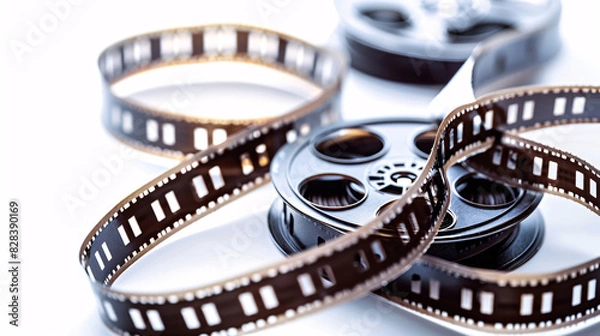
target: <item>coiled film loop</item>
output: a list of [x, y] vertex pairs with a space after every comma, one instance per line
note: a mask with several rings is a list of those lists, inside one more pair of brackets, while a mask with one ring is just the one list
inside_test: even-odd
[[[137, 148], [166, 156], [181, 158], [186, 154], [194, 153], [224, 141], [226, 137], [252, 125], [265, 123], [273, 118], [242, 119], [233, 120], [185, 115], [157, 109], [116, 94], [113, 88], [115, 83], [141, 72], [173, 65], [231, 61], [259, 65], [288, 73], [310, 82], [323, 90], [321, 94], [295, 111], [290, 111], [289, 116], [307, 113], [327, 105], [333, 107], [346, 67], [338, 55], [295, 38], [264, 29], [239, 25], [212, 25], [202, 27], [174, 29], [139, 36], [119, 42], [107, 48], [99, 57], [99, 67], [102, 75], [105, 105], [102, 112], [104, 126], [116, 137]], [[328, 123], [337, 119], [337, 109], [332, 108], [323, 117]]]

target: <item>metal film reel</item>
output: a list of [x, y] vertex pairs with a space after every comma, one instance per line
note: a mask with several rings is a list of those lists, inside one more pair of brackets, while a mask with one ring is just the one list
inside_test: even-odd
[[[282, 199], [275, 201], [270, 212], [269, 225], [272, 236], [278, 247], [286, 254], [292, 254], [352, 231], [380, 213], [407, 191], [422, 170], [435, 136], [436, 125], [429, 121], [412, 119], [391, 119], [340, 124], [322, 131], [306, 142], [285, 147], [280, 155], [284, 158], [279, 169], [272, 173], [272, 180]], [[524, 263], [536, 253], [543, 241], [544, 225], [540, 213], [534, 212], [541, 199], [541, 194], [497, 183], [467, 169], [458, 163], [448, 170], [452, 194], [450, 205], [435, 239], [427, 253], [450, 261], [456, 261], [465, 265], [494, 269], [513, 269]], [[393, 229], [385, 228], [377, 233], [388, 238], [398, 234]]]
[[[352, 67], [371, 75], [385, 79], [406, 82], [428, 84], [445, 83], [451, 78], [473, 51], [477, 44], [501, 35], [509, 35], [515, 31], [527, 31], [539, 29], [554, 20], [558, 20], [560, 12], [560, 2], [555, 0], [532, 1], [514, 0], [417, 0], [409, 1], [387, 0], [372, 1], [360, 0], [338, 0], [336, 4], [340, 17], [346, 48], [350, 54]], [[502, 68], [507, 66], [505, 59], [495, 66]]]

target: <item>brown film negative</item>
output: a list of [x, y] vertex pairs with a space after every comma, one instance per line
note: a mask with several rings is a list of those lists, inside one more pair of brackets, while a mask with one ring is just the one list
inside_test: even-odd
[[[195, 153], [133, 193], [118, 204], [97, 224], [81, 246], [80, 259], [100, 303], [100, 313], [106, 325], [117, 333], [146, 335], [157, 334], [194, 335], [221, 332], [232, 334], [255, 330], [364, 295], [399, 276], [418, 260], [434, 238], [449, 203], [448, 182], [444, 170], [458, 160], [466, 158], [481, 172], [522, 188], [555, 193], [578, 202], [598, 213], [598, 172], [593, 166], [569, 154], [521, 139], [516, 134], [524, 130], [571, 123], [596, 122], [600, 111], [600, 97], [597, 87], [519, 88], [489, 95], [454, 110], [440, 125], [434, 146], [421, 174], [406, 194], [374, 220], [348, 235], [265, 268], [207, 286], [163, 294], [127, 293], [112, 289], [110, 284], [136, 260], [178, 230], [247, 193], [269, 179], [269, 165], [280, 146], [334, 119], [333, 111], [344, 68], [335, 55], [292, 38], [259, 28], [225, 25], [217, 25], [148, 34], [113, 45], [101, 56], [100, 65], [104, 77], [106, 104], [103, 114], [105, 126], [119, 138], [141, 148], [177, 156], [187, 153]], [[600, 300], [597, 295], [598, 259], [557, 273], [533, 276], [514, 275], [470, 269], [423, 256], [421, 268], [412, 268], [409, 277], [422, 287], [417, 293], [399, 289], [385, 292], [388, 297], [419, 311], [456, 324], [497, 332], [559, 328], [584, 321], [596, 315]], [[150, 109], [114, 95], [111, 89], [113, 83], [136, 72], [169, 64], [221, 60], [251, 62], [295, 74], [322, 87], [324, 92], [315, 100], [278, 119], [244, 121], [232, 126], [221, 120], [196, 120]], [[224, 129], [228, 136], [227, 141], [198, 152], [193, 142], [196, 134], [209, 134], [217, 128]], [[174, 37], [188, 42], [183, 50], [167, 50], [163, 41]], [[386, 240], [373, 233], [382, 228], [398, 234]], [[149, 136], [147, 123], [158, 123], [159, 133]], [[206, 42], [208, 38], [226, 39], [232, 43]], [[299, 57], [290, 50], [313, 57]]]

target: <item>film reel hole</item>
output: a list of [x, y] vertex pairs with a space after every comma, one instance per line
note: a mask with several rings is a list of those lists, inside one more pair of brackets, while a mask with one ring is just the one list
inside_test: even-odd
[[383, 153], [385, 146], [385, 142], [382, 137], [372, 132], [359, 128], [344, 128], [318, 138], [314, 144], [314, 148], [319, 155], [323, 158], [330, 161], [342, 163], [354, 163], [367, 161], [373, 159]]
[[518, 189], [495, 182], [483, 177], [478, 176], [471, 174], [459, 179], [455, 184], [455, 189], [459, 197], [466, 202], [475, 206], [486, 207], [504, 207], [514, 203], [517, 199], [520, 192]]
[[429, 155], [433, 146], [437, 132], [437, 129], [430, 129], [420, 133], [415, 136], [413, 140], [413, 144], [416, 149], [416, 154], [426, 159]]
[[367, 17], [374, 25], [380, 28], [387, 29], [395, 29], [407, 27], [409, 25], [409, 21], [408, 16], [404, 13], [395, 9], [363, 9], [359, 11], [363, 16]]
[[447, 33], [452, 41], [457, 43], [461, 43], [476, 42], [485, 39], [490, 36], [504, 30], [511, 28], [511, 26], [503, 23], [487, 22], [482, 22], [474, 25], [466, 29], [448, 29]]
[[352, 178], [343, 175], [333, 174], [329, 174], [310, 177], [302, 182], [298, 188], [301, 196], [308, 202], [315, 207], [327, 210], [340, 210], [355, 206], [361, 202], [366, 198], [366, 190], [363, 184]]

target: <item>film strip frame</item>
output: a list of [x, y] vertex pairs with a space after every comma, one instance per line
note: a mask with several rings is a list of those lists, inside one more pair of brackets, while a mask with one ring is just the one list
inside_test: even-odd
[[[293, 112], [291, 116], [247, 129], [230, 137], [223, 143], [196, 154], [132, 194], [118, 205], [95, 227], [82, 246], [81, 263], [87, 271], [99, 300], [103, 319], [110, 328], [124, 334], [197, 334], [219, 332], [234, 334], [276, 323], [362, 295], [400, 274], [418, 258], [432, 239], [449, 199], [443, 165], [488, 148], [494, 143], [496, 148], [519, 147], [520, 141], [494, 141], [509, 137], [495, 128], [508, 124], [507, 129], [548, 126], [568, 122], [594, 122], [598, 111], [598, 88], [574, 88], [528, 90], [520, 89], [486, 98], [453, 113], [443, 122], [437, 143], [437, 149], [428, 161], [425, 171], [410, 192], [379, 218], [353, 234], [269, 267], [210, 286], [165, 294], [130, 294], [113, 290], [109, 286], [131, 263], [179, 229], [253, 189], [268, 178], [268, 164], [279, 147], [292, 139], [291, 133], [321, 123], [320, 113], [330, 110], [328, 104]], [[439, 265], [433, 260], [430, 267], [461, 280], [461, 300], [455, 300], [446, 308], [430, 308], [443, 317], [461, 301], [458, 311], [469, 305], [463, 302], [463, 290], [471, 281], [485, 288], [511, 288], [512, 295], [511, 308], [541, 300], [531, 293], [531, 284], [554, 290], [554, 286], [565, 286], [569, 277], [583, 281], [578, 274], [596, 275], [597, 261], [558, 274], [518, 279], [467, 270], [462, 273], [446, 264]], [[591, 305], [599, 303], [595, 297], [587, 301], [583, 312], [569, 308], [567, 316], [560, 306], [551, 311], [564, 317], [552, 324], [548, 314], [539, 323], [535, 314], [511, 314], [511, 310], [502, 309], [506, 314], [491, 321], [471, 312], [459, 314], [452, 321], [497, 330], [511, 330], [516, 327], [549, 328], [576, 323], [597, 312]], [[565, 164], [561, 169], [566, 185], [557, 192], [582, 202], [580, 171]], [[409, 234], [409, 240], [383, 240], [369, 234], [385, 225]], [[542, 151], [533, 153], [525, 147], [517, 156], [531, 157], [531, 163], [541, 157], [549, 172], [552, 160]], [[583, 96], [585, 108], [571, 108], [572, 115], [543, 112], [558, 110], [548, 103], [580, 106]], [[524, 116], [511, 119], [513, 104], [522, 105]], [[570, 286], [574, 299], [578, 292], [581, 306], [583, 283]], [[565, 153], [567, 162], [591, 166]], [[245, 158], [251, 157], [252, 172], [244, 171]], [[519, 177], [542, 177], [532, 167], [531, 172]], [[144, 133], [129, 132], [139, 137], [138, 142], [144, 146]], [[471, 290], [471, 309], [474, 297], [487, 297]], [[112, 131], [122, 138], [137, 139], [119, 133], [118, 127]], [[104, 71], [110, 81], [115, 81], [116, 77]], [[533, 102], [533, 108], [525, 107], [527, 102]], [[566, 99], [566, 103], [555, 103], [559, 99]], [[137, 106], [122, 104], [131, 109]]]

